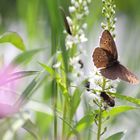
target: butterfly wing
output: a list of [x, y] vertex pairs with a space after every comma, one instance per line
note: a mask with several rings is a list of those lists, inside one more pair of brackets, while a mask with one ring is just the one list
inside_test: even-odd
[[118, 63], [115, 64], [111, 67], [109, 67], [105, 69], [101, 69], [100, 71], [103, 76], [109, 79], [114, 80], [118, 78], [127, 82], [134, 84], [138, 84], [139, 82], [138, 78], [131, 72], [125, 67], [122, 65]]
[[100, 39], [100, 48], [102, 48], [109, 52], [113, 57], [113, 59], [117, 60], [118, 56], [116, 45], [113, 38], [111, 34], [108, 30], [104, 30]]
[[109, 52], [99, 47], [95, 48], [95, 49], [93, 53], [93, 57], [92, 55], [93, 59], [93, 61], [96, 67], [99, 68], [106, 68], [113, 65], [114, 64], [113, 57]]
[[94, 64], [97, 68], [106, 68], [107, 67], [109, 63], [109, 59], [108, 54], [106, 51], [101, 48], [98, 47], [97, 49], [96, 47], [93, 53], [93, 57], [92, 55]]
[[72, 33], [68, 22], [64, 11], [63, 8], [60, 7], [60, 10], [62, 14], [65, 26], [65, 28], [68, 34], [71, 35], [72, 35]]

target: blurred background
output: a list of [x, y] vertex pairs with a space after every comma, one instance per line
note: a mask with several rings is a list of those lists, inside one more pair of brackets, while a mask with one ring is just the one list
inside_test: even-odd
[[[36, 62], [39, 61], [47, 63], [53, 52], [54, 47], [51, 47], [54, 42], [52, 41], [52, 37], [54, 33], [59, 39], [63, 32], [63, 22], [58, 8], [59, 8], [61, 5], [69, 16], [68, 7], [70, 4], [70, 0], [27, 0], [29, 1], [21, 0], [0, 0], [0, 34], [3, 34], [4, 32], [11, 31], [17, 32], [23, 39], [26, 46], [28, 50], [41, 48], [45, 48], [45, 51], [37, 54], [30, 62], [30, 64], [22, 66], [22, 69], [27, 70], [42, 70]], [[119, 0], [115, 0], [116, 8], [116, 14], [117, 20], [115, 32], [116, 34], [116, 42], [119, 54], [119, 58], [120, 62], [126, 66], [136, 74], [140, 79], [140, 13], [140, 7], [139, 9], [140, 1], [138, 0], [129, 0], [125, 1]], [[88, 28], [86, 33], [88, 41], [85, 45], [87, 53], [86, 58], [86, 67], [88, 71], [90, 65], [93, 63], [91, 58], [93, 51], [94, 47], [99, 46], [99, 37], [101, 34], [101, 23], [104, 20], [101, 12], [102, 10], [102, 0], [92, 0], [89, 8], [90, 12], [85, 21], [88, 23]], [[111, 120], [108, 130], [108, 135], [114, 132], [118, 131], [125, 130], [126, 132], [125, 140], [139, 140], [140, 134], [140, 127], [139, 129], [140, 121], [140, 116], [139, 109], [135, 111], [131, 111], [120, 115]], [[7, 44], [0, 44], [0, 60], [1, 66], [4, 64], [8, 64], [20, 51], [15, 48], [11, 45]], [[122, 82], [118, 85], [118, 93], [130, 96], [140, 98], [140, 89], [139, 85], [132, 85]], [[51, 125], [52, 118], [48, 116], [44, 121], [44, 114], [40, 113], [37, 113], [36, 122], [40, 129], [41, 133], [48, 135], [51, 130], [50, 128], [52, 124]], [[40, 99], [41, 102], [50, 102], [51, 93], [48, 82], [42, 88], [37, 90], [33, 95], [33, 99]], [[122, 104], [129, 104], [129, 103], [118, 100], [116, 102], [117, 105]], [[26, 139], [32, 139], [25, 131]], [[57, 48], [59, 51], [59, 46]]]

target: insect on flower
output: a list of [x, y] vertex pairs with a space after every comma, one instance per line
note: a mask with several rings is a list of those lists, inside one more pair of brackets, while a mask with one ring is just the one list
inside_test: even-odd
[[118, 78], [125, 81], [133, 84], [137, 84], [139, 83], [139, 79], [131, 72], [125, 67], [123, 65], [122, 66], [118, 60], [118, 55], [116, 45], [113, 38], [111, 34], [108, 30], [104, 30], [101, 37], [100, 42], [100, 47], [95, 48], [94, 52], [93, 53], [93, 61], [96, 67], [100, 69], [101, 74], [106, 78], [113, 80], [117, 79]]
[[71, 35], [72, 35], [71, 29], [70, 28], [69, 23], [67, 19], [64, 11], [63, 8], [60, 7], [60, 10], [62, 14], [65, 26], [65, 28], [68, 34]]
[[110, 96], [105, 92], [101, 92], [100, 95], [100, 96], [103, 100], [108, 106], [113, 107], [115, 106], [115, 102], [114, 98]]

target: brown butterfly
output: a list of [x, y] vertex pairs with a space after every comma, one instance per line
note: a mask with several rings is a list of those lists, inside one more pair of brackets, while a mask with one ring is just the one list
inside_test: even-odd
[[72, 33], [68, 22], [64, 11], [62, 7], [59, 8], [62, 14], [65, 26], [65, 28], [68, 34], [71, 35], [72, 35]]
[[125, 67], [119, 63], [118, 59], [118, 55], [116, 45], [112, 36], [108, 30], [104, 30], [101, 37], [100, 42], [100, 47], [95, 48], [94, 52], [93, 53], [93, 61], [96, 67], [99, 68], [102, 75], [107, 78], [110, 79], [114, 80], [118, 78], [127, 82], [134, 84], [138, 84], [139, 82], [138, 78], [131, 72]]

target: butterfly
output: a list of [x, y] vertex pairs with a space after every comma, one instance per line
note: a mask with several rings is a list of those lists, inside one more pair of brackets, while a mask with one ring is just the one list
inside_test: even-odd
[[111, 34], [108, 30], [104, 30], [100, 39], [100, 47], [95, 48], [95, 49], [92, 56], [93, 57], [93, 61], [96, 67], [100, 69], [100, 73], [106, 78], [113, 80], [117, 79], [118, 78], [122, 80], [133, 84], [137, 84], [139, 83], [139, 79], [131, 72], [118, 61], [118, 54], [115, 42]]
[[72, 35], [72, 31], [71, 30], [67, 19], [64, 11], [62, 7], [59, 8], [63, 17], [64, 22], [65, 26], [65, 28], [68, 34], [71, 35]]

